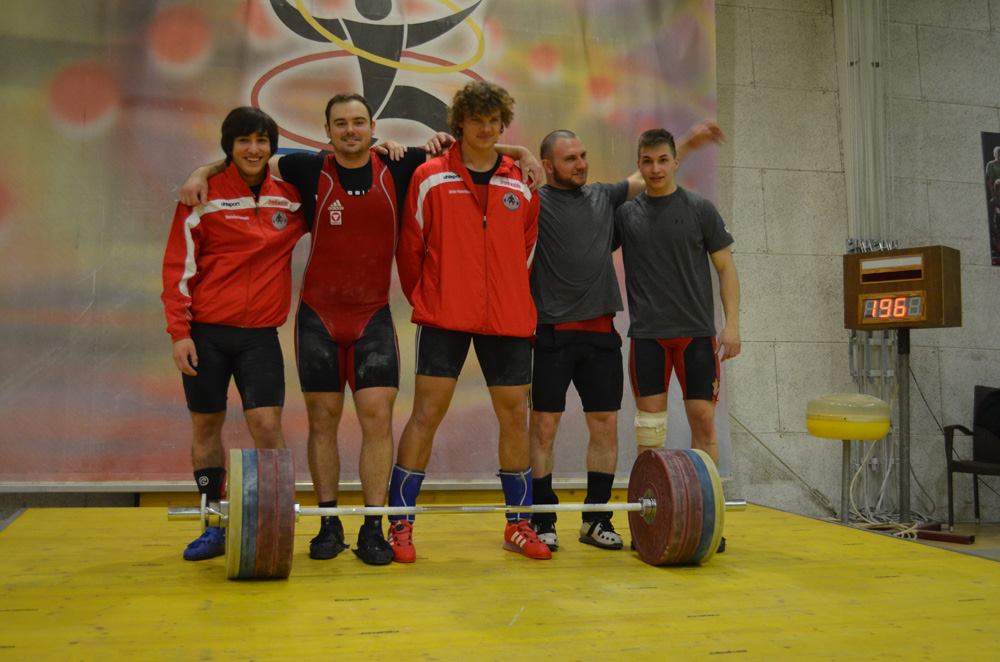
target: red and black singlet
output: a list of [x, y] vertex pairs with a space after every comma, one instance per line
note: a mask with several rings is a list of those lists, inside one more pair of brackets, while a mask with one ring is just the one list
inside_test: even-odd
[[387, 304], [398, 229], [398, 214], [396, 188], [391, 174], [377, 154], [371, 152], [371, 187], [365, 192], [348, 192], [339, 179], [334, 154], [326, 154], [319, 177], [312, 234], [312, 245], [303, 280], [301, 299], [319, 315], [333, 340], [339, 344], [351, 344], [359, 338], [372, 315]]

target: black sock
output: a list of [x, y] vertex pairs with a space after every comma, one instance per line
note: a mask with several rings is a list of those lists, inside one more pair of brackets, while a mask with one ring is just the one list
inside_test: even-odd
[[[587, 478], [587, 492], [584, 503], [601, 504], [607, 503], [610, 500], [614, 478], [614, 474], [608, 473], [588, 471]], [[588, 512], [583, 514], [583, 521], [588, 522], [610, 518], [610, 513], [604, 512]]]
[[364, 518], [364, 522], [363, 526], [368, 527], [381, 529], [382, 525], [382, 516], [378, 515], [366, 515]]
[[[537, 505], [559, 504], [559, 500], [552, 487], [552, 473], [541, 477], [536, 477], [532, 479], [533, 502]], [[557, 518], [555, 513], [534, 513], [531, 518], [532, 523], [537, 524], [554, 524]]]
[[[327, 526], [335, 522], [339, 523], [339, 516], [321, 516], [321, 527]], [[321, 508], [336, 508], [338, 503], [337, 499], [327, 501], [322, 501], [317, 504]]]
[[225, 469], [221, 467], [209, 467], [194, 471], [194, 477], [200, 494], [205, 494], [209, 502], [217, 502], [221, 500], [226, 473]]

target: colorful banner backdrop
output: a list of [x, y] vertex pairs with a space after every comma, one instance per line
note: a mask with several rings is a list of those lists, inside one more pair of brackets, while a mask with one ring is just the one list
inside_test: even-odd
[[[325, 101], [335, 92], [362, 91], [376, 108], [377, 136], [419, 146], [443, 123], [453, 91], [472, 78], [504, 84], [516, 99], [515, 118], [503, 141], [533, 147], [553, 128], [573, 128], [589, 146], [592, 181], [617, 181], [635, 169], [635, 137], [646, 128], [662, 125], [680, 134], [698, 120], [715, 116], [715, 36], [713, 0], [357, 0], [218, 0], [213, 2], [132, 0], [7, 0], [3, 5], [0, 93], [6, 121], [4, 162], [0, 170], [0, 483], [186, 480], [190, 475], [190, 426], [159, 300], [161, 258], [179, 186], [194, 167], [220, 158], [219, 127], [226, 112], [237, 105], [258, 105], [279, 121], [282, 150], [322, 148]], [[449, 415], [438, 435], [429, 472], [433, 479], [492, 479], [496, 465], [496, 425], [476, 361], [469, 360]], [[308, 481], [305, 414], [296, 378], [290, 321], [281, 331], [287, 374], [286, 436], [295, 451], [299, 478]], [[414, 337], [407, 304], [395, 288], [394, 305], [405, 373], [394, 420], [397, 436], [410, 412]], [[586, 430], [573, 397], [558, 444], [557, 466], [564, 475], [583, 476]], [[682, 183], [715, 199], [717, 192], [714, 148], [691, 156], [681, 170]], [[342, 479], [356, 480], [360, 430], [348, 404], [341, 429]], [[224, 439], [228, 446], [250, 445], [234, 389]], [[633, 457], [631, 397], [626, 394], [620, 467], [626, 475]], [[296, 250], [295, 273], [300, 275], [309, 246], [306, 238]], [[683, 412], [671, 417], [671, 434], [683, 435]]]

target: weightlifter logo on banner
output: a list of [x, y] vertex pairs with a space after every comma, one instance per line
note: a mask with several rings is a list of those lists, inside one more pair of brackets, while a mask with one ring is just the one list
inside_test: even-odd
[[[274, 115], [283, 136], [303, 146], [322, 149], [328, 146], [326, 142], [300, 134], [283, 121], [281, 105], [268, 89], [272, 85], [281, 85], [286, 76], [303, 77], [326, 82], [327, 97], [316, 101], [317, 105], [337, 93], [361, 92], [372, 107], [374, 120], [408, 120], [423, 126], [425, 131], [447, 131], [447, 101], [426, 90], [434, 86], [426, 79], [433, 75], [437, 85], [440, 74], [458, 74], [460, 78], [480, 80], [480, 76], [470, 69], [484, 56], [485, 38], [481, 27], [471, 16], [485, 1], [478, 0], [462, 9], [450, 0], [417, 3], [405, 0], [355, 0], [353, 12], [336, 9], [349, 3], [320, 3], [301, 0], [270, 0], [271, 8], [284, 27], [302, 39], [332, 46], [330, 50], [315, 52], [288, 60], [270, 69], [255, 82], [251, 91], [251, 104]], [[463, 60], [453, 61], [440, 43], [443, 37], [454, 35], [456, 30], [466, 30], [476, 46]], [[415, 19], [432, 9], [447, 10], [445, 15], [421, 21]], [[457, 78], [452, 89], [462, 85]]]

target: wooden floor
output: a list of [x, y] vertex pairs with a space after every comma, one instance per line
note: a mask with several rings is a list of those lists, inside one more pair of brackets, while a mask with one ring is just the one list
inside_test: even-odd
[[[644, 565], [627, 550], [608, 553], [575, 542], [573, 516], [560, 519], [563, 547], [550, 562], [533, 561], [501, 549], [502, 518], [495, 515], [461, 515], [417, 518], [417, 564], [366, 567], [349, 552], [329, 562], [307, 558], [308, 541], [319, 523], [304, 519], [298, 524], [294, 568], [287, 581], [234, 582], [225, 580], [222, 558], [193, 564], [180, 559], [181, 548], [198, 533], [196, 523], [169, 523], [161, 508], [28, 509], [0, 534], [0, 660], [263, 660], [312, 659], [561, 660], [805, 659], [989, 659], [1000, 648], [1000, 563], [754, 506], [727, 515], [728, 551], [702, 567], [660, 568]], [[349, 538], [356, 532], [357, 520], [348, 521]]]

